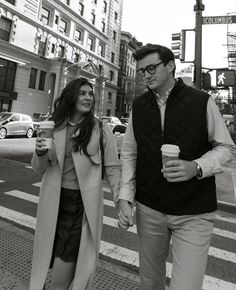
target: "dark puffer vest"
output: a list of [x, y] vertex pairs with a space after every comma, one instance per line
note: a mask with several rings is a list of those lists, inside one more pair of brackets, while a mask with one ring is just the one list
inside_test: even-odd
[[209, 95], [197, 89], [185, 85], [182, 79], [178, 79], [167, 101], [165, 115], [164, 128], [162, 131], [160, 111], [157, 103], [156, 98], [152, 92], [148, 92], [134, 100], [132, 112], [133, 116], [133, 128], [137, 146], [136, 183], [136, 193], [135, 197], [137, 201], [151, 208], [167, 214], [178, 215], [182, 215], [199, 214], [214, 211], [217, 205], [216, 199], [215, 178], [211, 177], [199, 180], [195, 177], [188, 181], [171, 183], [164, 178], [161, 169], [162, 169], [161, 148], [162, 144], [174, 144], [180, 146], [180, 159], [191, 161], [198, 158], [211, 149], [211, 145], [208, 141], [207, 124], [206, 120], [207, 106]]

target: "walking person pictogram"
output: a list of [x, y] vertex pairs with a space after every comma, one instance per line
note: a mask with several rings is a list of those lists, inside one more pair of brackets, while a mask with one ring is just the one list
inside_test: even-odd
[[222, 72], [222, 73], [218, 75], [218, 80], [217, 84], [220, 85], [220, 84], [224, 85], [224, 81], [226, 78], [224, 74], [224, 72]]

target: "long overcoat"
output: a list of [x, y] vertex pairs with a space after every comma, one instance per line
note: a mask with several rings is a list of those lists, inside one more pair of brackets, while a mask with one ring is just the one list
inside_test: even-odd
[[[92, 280], [96, 265], [96, 261], [98, 257], [103, 219], [103, 202], [101, 172], [101, 154], [99, 144], [99, 130], [94, 128], [87, 150], [91, 156], [90, 158], [79, 152], [72, 152], [73, 159], [84, 206], [84, 213], [80, 246], [75, 272], [74, 279], [70, 287], [71, 290], [86, 290], [91, 289]], [[45, 282], [51, 259], [57, 221], [59, 206], [62, 173], [64, 161], [66, 136], [66, 126], [62, 129], [54, 131], [54, 145], [45, 156], [40, 157], [34, 153], [32, 160], [32, 166], [35, 171], [44, 173], [41, 186], [37, 216], [37, 222], [35, 235], [30, 287], [30, 290], [42, 290], [43, 286]], [[104, 149], [105, 151], [105, 164], [112, 165], [119, 165], [119, 160], [117, 156], [115, 141], [109, 126], [104, 126], [104, 131], [106, 138]]]

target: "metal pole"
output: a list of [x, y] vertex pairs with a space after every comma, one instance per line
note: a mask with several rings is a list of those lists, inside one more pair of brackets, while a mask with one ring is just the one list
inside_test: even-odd
[[202, 4], [202, 0], [196, 0], [196, 4], [194, 7], [194, 11], [196, 12], [195, 36], [195, 52], [194, 71], [194, 83], [197, 88], [201, 89], [202, 85], [201, 83], [202, 63], [202, 11], [204, 11], [204, 5]]

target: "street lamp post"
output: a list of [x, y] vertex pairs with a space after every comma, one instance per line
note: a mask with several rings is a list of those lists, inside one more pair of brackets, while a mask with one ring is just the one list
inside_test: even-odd
[[194, 11], [196, 12], [195, 33], [195, 51], [194, 70], [194, 83], [197, 88], [201, 88], [202, 87], [201, 83], [202, 73], [202, 11], [204, 11], [204, 5], [202, 4], [202, 0], [196, 0], [196, 3], [194, 7]]

